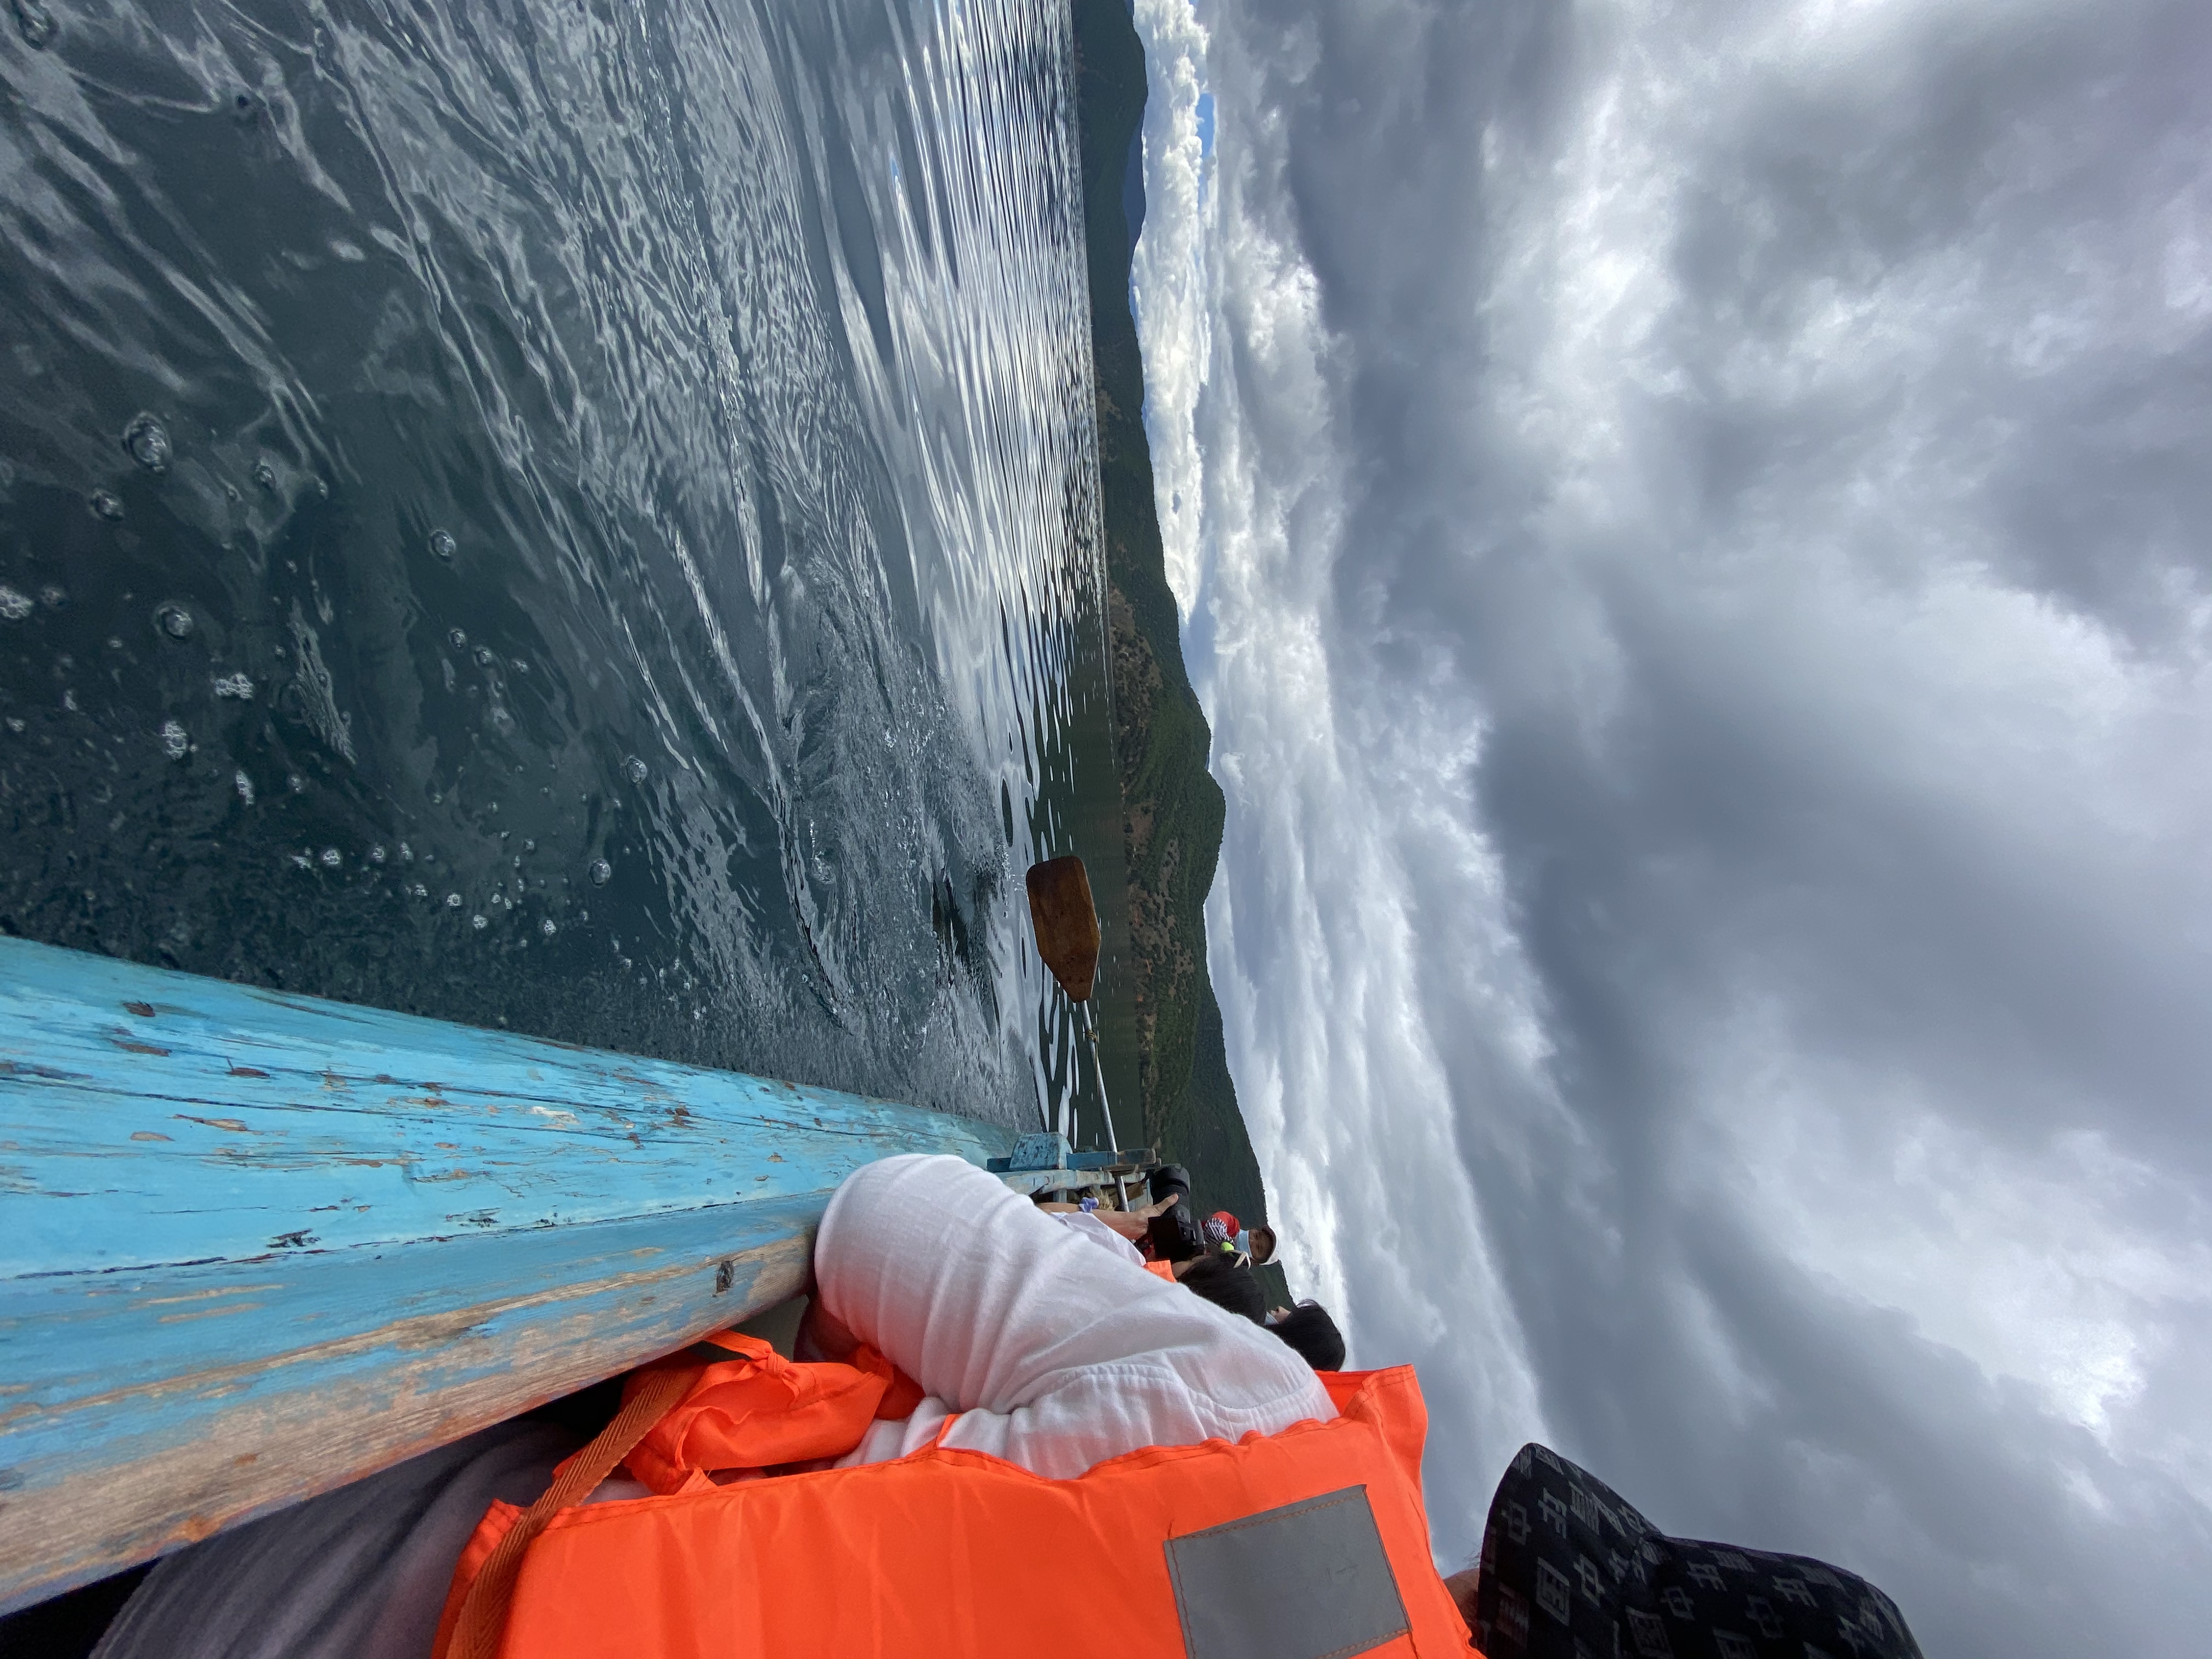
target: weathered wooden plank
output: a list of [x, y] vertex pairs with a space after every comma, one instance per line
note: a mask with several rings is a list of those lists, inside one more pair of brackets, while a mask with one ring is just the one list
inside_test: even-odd
[[33, 1601], [351, 1479], [614, 1372], [784, 1299], [805, 1281], [813, 1227], [836, 1184], [859, 1164], [897, 1150], [948, 1151], [981, 1164], [1013, 1139], [994, 1127], [872, 1100], [260, 991], [0, 939], [0, 1611]]
[[1066, 1136], [1054, 1132], [1032, 1132], [1020, 1136], [1015, 1142], [1008, 1158], [1006, 1169], [1016, 1172], [1070, 1168], [1072, 1150]]
[[1115, 1177], [1104, 1172], [1063, 1170], [999, 1172], [999, 1179], [1013, 1192], [1027, 1196], [1049, 1192], [1112, 1188]]
[[1133, 1172], [1145, 1170], [1158, 1162], [1152, 1148], [1141, 1147], [1108, 1151], [1078, 1152], [1070, 1154], [1069, 1167], [1079, 1170]]

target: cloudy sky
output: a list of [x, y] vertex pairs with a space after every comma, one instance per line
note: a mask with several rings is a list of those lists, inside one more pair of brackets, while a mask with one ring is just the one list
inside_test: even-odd
[[1503, 1463], [1528, 1437], [1583, 1462], [1668, 1531], [1818, 1554], [1869, 1574], [1900, 1602], [1929, 1656], [2206, 1653], [2212, 1589], [2212, 6], [1923, 0], [1446, 4], [1137, 0], [1152, 67], [1139, 295], [1164, 526], [1230, 816], [1210, 944], [1238, 1083], [1300, 1283], [1344, 1312], [1357, 1364], [1415, 1361], [1431, 1404], [1431, 1504], [1443, 1554], [1464, 1560]]

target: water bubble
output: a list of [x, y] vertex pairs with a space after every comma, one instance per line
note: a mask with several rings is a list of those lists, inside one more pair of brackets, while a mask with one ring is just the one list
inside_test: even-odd
[[534, 853], [537, 849], [537, 843], [533, 838], [526, 838], [523, 848], [525, 853]]
[[65, 710], [70, 712], [79, 712], [79, 707], [74, 689], [64, 689], [63, 698], [63, 706]]
[[98, 517], [109, 521], [119, 521], [125, 515], [125, 507], [119, 498], [111, 492], [102, 489], [94, 492], [90, 500], [91, 509]]
[[249, 775], [242, 769], [238, 769], [234, 774], [234, 786], [242, 802], [250, 806], [255, 803], [255, 787]]
[[49, 609], [59, 609], [68, 602], [68, 594], [63, 587], [56, 584], [47, 584], [40, 590], [40, 600]]
[[27, 723], [19, 717], [9, 716], [5, 722], [8, 730], [13, 734], [22, 734], [27, 729]]
[[511, 665], [514, 672], [519, 675], [527, 675], [530, 672], [529, 664], [524, 659], [519, 658], [511, 659]]
[[288, 788], [295, 794], [302, 793], [306, 787], [304, 781], [297, 773], [287, 775], [286, 781]]
[[623, 763], [623, 772], [633, 784], [642, 784], [647, 777], [648, 769], [645, 762], [638, 757], [631, 756], [625, 758]]
[[212, 682], [214, 693], [218, 698], [251, 702], [256, 694], [253, 681], [243, 672], [217, 678]]
[[434, 531], [428, 539], [428, 548], [433, 556], [443, 562], [450, 562], [455, 557], [458, 549], [457, 540], [450, 532], [441, 528]]
[[165, 721], [159, 731], [165, 757], [173, 762], [183, 760], [189, 752], [191, 745], [187, 732], [181, 724], [173, 719]]
[[274, 466], [266, 458], [257, 460], [252, 470], [251, 476], [252, 482], [263, 490], [274, 490], [277, 481]]
[[491, 667], [497, 660], [495, 653], [488, 647], [479, 646], [475, 653], [475, 660], [480, 667]]
[[612, 871], [609, 861], [603, 858], [592, 861], [589, 867], [590, 878], [594, 885], [605, 885], [611, 880]]
[[0, 586], [0, 618], [11, 622], [20, 621], [30, 615], [34, 607], [32, 599], [9, 586]]
[[159, 630], [172, 640], [183, 641], [189, 638], [194, 631], [195, 621], [189, 610], [180, 604], [172, 601], [159, 605], [154, 614], [154, 620]]
[[483, 914], [473, 914], [471, 918], [471, 926], [473, 931], [483, 931], [489, 927], [488, 920]]
[[170, 436], [159, 419], [150, 413], [141, 412], [132, 419], [121, 435], [124, 448], [139, 465], [157, 476], [166, 472], [173, 453]]
[[423, 884], [416, 883], [409, 890], [415, 897], [420, 899], [428, 897], [428, 889]]
[[386, 850], [383, 845], [380, 843], [372, 846], [368, 854], [368, 860], [374, 864], [380, 866], [386, 862], [387, 855]]
[[548, 938], [553, 937], [557, 932], [557, 924], [550, 918], [543, 921], [540, 925], [540, 930], [543, 935]]
[[56, 33], [57, 25], [51, 13], [40, 0], [13, 0], [12, 7], [21, 39], [33, 49], [43, 49]]
[[320, 861], [325, 867], [334, 869], [340, 867], [342, 864], [342, 855], [339, 850], [333, 847], [324, 848], [319, 856]]
[[403, 863], [411, 863], [414, 860], [415, 854], [409, 842], [402, 841], [399, 844], [399, 854]]
[[459, 909], [463, 902], [461, 896], [457, 892], [449, 892], [443, 900], [447, 908]]
[[449, 630], [447, 636], [450, 647], [457, 651], [465, 649], [468, 642], [466, 634], [458, 627]]
[[289, 856], [289, 861], [297, 868], [303, 871], [312, 871], [313, 866], [312, 858], [305, 854], [294, 854]]

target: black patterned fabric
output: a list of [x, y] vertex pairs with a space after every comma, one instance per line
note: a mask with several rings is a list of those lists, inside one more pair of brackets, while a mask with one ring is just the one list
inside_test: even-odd
[[1529, 1444], [1516, 1455], [1493, 1499], [1481, 1548], [1476, 1641], [1488, 1659], [1921, 1659], [1920, 1651], [1893, 1601], [1858, 1576], [1809, 1559], [1663, 1536], [1601, 1481], [1542, 1446]]

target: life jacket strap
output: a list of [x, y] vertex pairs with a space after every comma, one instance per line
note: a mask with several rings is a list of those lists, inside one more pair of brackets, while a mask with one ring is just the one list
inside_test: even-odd
[[526, 1549], [556, 1514], [586, 1499], [699, 1379], [700, 1366], [662, 1366], [641, 1372], [637, 1390], [596, 1438], [564, 1464], [545, 1492], [519, 1519], [499, 1542], [474, 1581], [465, 1601], [447, 1653], [447, 1659], [496, 1659], [517, 1576]]

